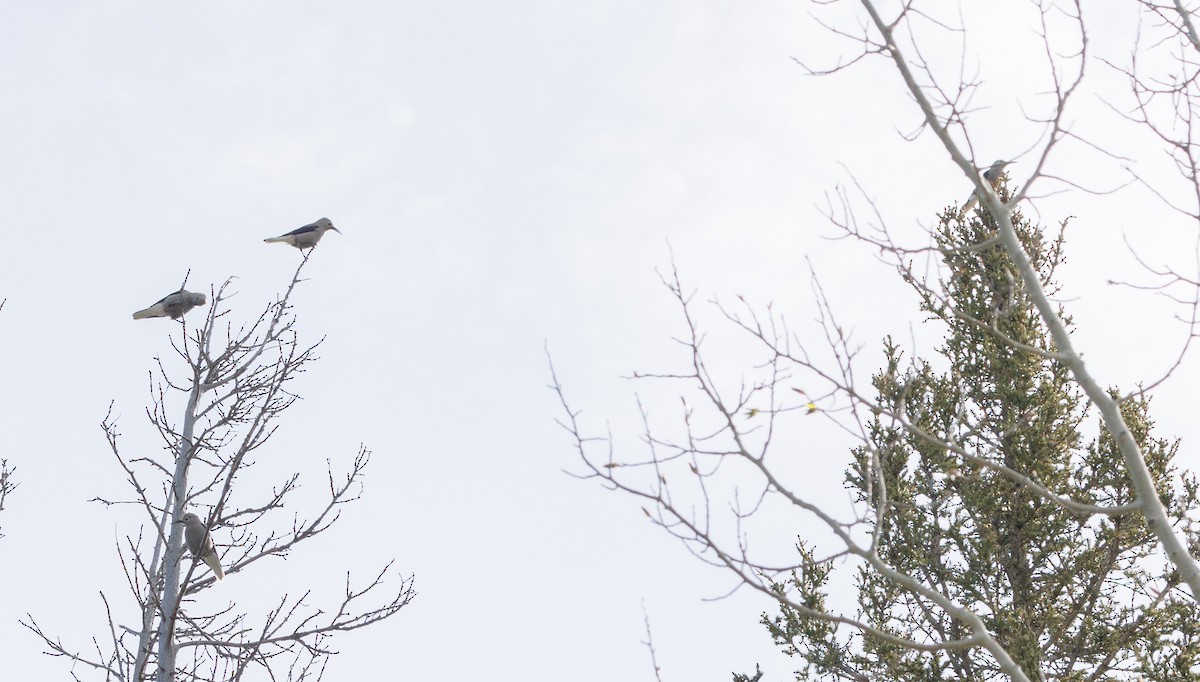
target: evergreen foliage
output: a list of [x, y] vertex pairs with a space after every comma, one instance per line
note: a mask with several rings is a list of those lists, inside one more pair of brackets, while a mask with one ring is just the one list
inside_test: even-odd
[[[1071, 511], [1002, 472], [946, 448], [937, 441], [955, 444], [970, 454], [1019, 472], [1056, 494], [1089, 505], [1121, 506], [1136, 501], [1115, 442], [1101, 427], [1098, 438], [1088, 439], [1086, 404], [1065, 366], [1049, 356], [1054, 346], [1000, 245], [988, 241], [997, 231], [986, 210], [960, 220], [957, 209], [943, 212], [935, 238], [942, 254], [944, 278], [936, 290], [906, 275], [931, 321], [947, 327], [937, 362], [906, 358], [898, 343], [884, 340], [886, 367], [873, 378], [881, 411], [870, 424], [870, 446], [858, 448], [845, 480], [859, 503], [869, 506], [880, 558], [977, 613], [1031, 679], [1176, 681], [1200, 678], [1200, 635], [1191, 598], [1180, 589], [1141, 513], [1089, 514]], [[777, 643], [806, 662], [797, 679], [926, 681], [1003, 679], [990, 655], [977, 647], [912, 649], [788, 609], [763, 619]], [[929, 644], [967, 639], [971, 630], [930, 602], [864, 566], [856, 575], [858, 619], [884, 631]], [[1124, 401], [1122, 410], [1157, 482], [1178, 480], [1172, 464], [1179, 443], [1154, 436], [1147, 399]], [[825, 611], [832, 562], [819, 562], [803, 539], [798, 546], [806, 568], [775, 588], [795, 602]], [[1053, 238], [1018, 213], [1014, 225], [1048, 292], [1056, 292], [1055, 270], [1064, 260], [1062, 228]], [[1163, 483], [1160, 497], [1176, 520], [1196, 505], [1196, 483], [1189, 479], [1176, 487]], [[1001, 200], [1011, 197], [1006, 184], [999, 185]], [[895, 415], [905, 415], [915, 429], [900, 424]]]

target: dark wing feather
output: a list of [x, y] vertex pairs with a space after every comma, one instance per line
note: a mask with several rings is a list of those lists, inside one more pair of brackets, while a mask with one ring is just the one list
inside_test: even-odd
[[173, 292], [160, 299], [150, 306], [151, 307], [155, 306], [153, 305], [164, 304], [170, 296], [174, 296], [180, 292]]
[[309, 233], [317, 230], [318, 226], [316, 222], [314, 222], [301, 227], [287, 233], [282, 236], [288, 236], [299, 235]]

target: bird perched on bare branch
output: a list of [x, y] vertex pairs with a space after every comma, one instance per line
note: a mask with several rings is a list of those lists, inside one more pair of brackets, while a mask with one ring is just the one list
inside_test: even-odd
[[264, 239], [265, 243], [285, 243], [302, 250], [313, 248], [327, 230], [332, 230], [341, 233], [327, 217], [321, 219], [280, 236]]
[[173, 319], [178, 319], [196, 306], [201, 306], [207, 304], [207, 298], [204, 294], [189, 292], [182, 289], [164, 297], [149, 307], [133, 313], [132, 318], [136, 320], [158, 317], [169, 317]]
[[[1016, 161], [996, 160], [990, 167], [983, 172], [983, 179], [989, 183], [994, 190], [998, 190], [1001, 179], [1004, 177], [1006, 167]], [[974, 190], [964, 203], [960, 215], [965, 215], [979, 203], [979, 197]]]
[[213, 572], [218, 580], [223, 580], [225, 574], [221, 567], [219, 558], [213, 541], [208, 530], [201, 519], [193, 513], [185, 513], [179, 522], [185, 525], [185, 540], [191, 555], [204, 561]]

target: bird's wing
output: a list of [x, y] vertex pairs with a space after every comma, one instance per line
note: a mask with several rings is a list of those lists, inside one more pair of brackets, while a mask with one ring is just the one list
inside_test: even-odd
[[288, 236], [304, 234], [315, 231], [319, 228], [318, 224], [315, 222], [303, 226], [280, 236]]
[[160, 317], [166, 315], [166, 309], [169, 299], [180, 292], [173, 292], [160, 299], [150, 306], [133, 314], [133, 319], [145, 319], [149, 317]]
[[150, 306], [152, 308], [161, 304], [165, 305], [168, 299], [180, 292], [173, 292], [163, 297]]

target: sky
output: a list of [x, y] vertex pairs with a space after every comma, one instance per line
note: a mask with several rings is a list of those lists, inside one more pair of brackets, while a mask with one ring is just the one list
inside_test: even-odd
[[[339, 637], [327, 679], [377, 679], [382, 670], [409, 679], [654, 680], [643, 620], [649, 618], [663, 680], [725, 680], [760, 663], [770, 679], [788, 679], [797, 665], [778, 652], [757, 619], [771, 604], [736, 585], [731, 575], [701, 563], [644, 517], [636, 501], [568, 475], [582, 471], [550, 384], [547, 352], [587, 431], [612, 434], [621, 451], [640, 454], [639, 396], [663, 425], [678, 424], [678, 388], [628, 380], [631, 373], [680, 367], [682, 320], [659, 276], [675, 262], [705, 324], [721, 325], [709, 299], [768, 305], [811, 334], [813, 270], [863, 349], [861, 376], [869, 376], [887, 333], [932, 349], [912, 296], [867, 246], [836, 240], [820, 209], [839, 185], [858, 180], [898, 234], [918, 239], [940, 208], [967, 197], [970, 186], [930, 134], [906, 140], [920, 119], [889, 64], [876, 58], [832, 77], [812, 78], [798, 62], [831, 65], [854, 48], [820, 28], [805, 3], [659, 0], [460, 2], [61, 3], [0, 6], [0, 175], [6, 218], [0, 277], [0, 454], [16, 467], [19, 488], [0, 517], [0, 651], [7, 679], [52, 679], [68, 669], [15, 621], [28, 615], [80, 650], [106, 632], [100, 592], [120, 597], [126, 623], [134, 621], [114, 548], [133, 518], [88, 500], [126, 491], [99, 426], [111, 404], [128, 454], [160, 447], [145, 415], [156, 356], [170, 363], [175, 322], [130, 320], [130, 314], [175, 289], [188, 271], [193, 292], [233, 279], [233, 314], [249, 320], [283, 288], [300, 255], [262, 240], [327, 215], [344, 234], [326, 234], [294, 299], [303, 338], [321, 340], [320, 359], [293, 386], [302, 396], [260, 458], [264, 481], [298, 471], [314, 492], [364, 444], [374, 453], [363, 494], [329, 535], [283, 561], [235, 574], [201, 596], [206, 606], [251, 605], [285, 586], [312, 588], [315, 601], [337, 598], [346, 569], [365, 578], [389, 560], [416, 583], [417, 600], [386, 623]], [[1108, 285], [1138, 275], [1129, 244], [1152, 261], [1194, 269], [1196, 225], [1157, 205], [1137, 186], [1099, 195], [1058, 185], [1030, 207], [1048, 225], [1072, 215], [1061, 300], [1071, 305], [1081, 349], [1103, 383], [1129, 386], [1161, 375], [1185, 335], [1161, 297]], [[971, 133], [982, 166], [998, 156], [1032, 160], [1041, 128], [1024, 117], [1043, 104], [1045, 57], [1024, 12], [972, 7], [967, 54], [981, 81]], [[793, 446], [812, 498], [844, 511], [848, 445], [830, 429], [799, 424]], [[1181, 379], [1197, 371], [1193, 360], [1156, 391], [1155, 414], [1162, 432], [1184, 438], [1181, 464], [1195, 468], [1193, 401]], [[1053, 170], [1104, 188], [1119, 185], [1121, 163], [1077, 145], [1055, 156]], [[1099, 57], [1128, 55], [1129, 15], [1097, 14], [1089, 35]], [[1071, 114], [1079, 129], [1102, 137], [1116, 117], [1091, 90]], [[751, 369], [734, 342], [714, 341], [729, 378]], [[1118, 74], [1090, 62], [1089, 88], [1124, 95]], [[927, 56], [943, 66], [957, 63], [956, 47], [938, 44]], [[794, 518], [778, 530], [784, 539], [819, 530]], [[1133, 133], [1109, 140], [1122, 154], [1145, 139]], [[853, 6], [836, 6], [831, 19], [857, 21]], [[1163, 162], [1146, 152], [1146, 175], [1157, 178]]]

